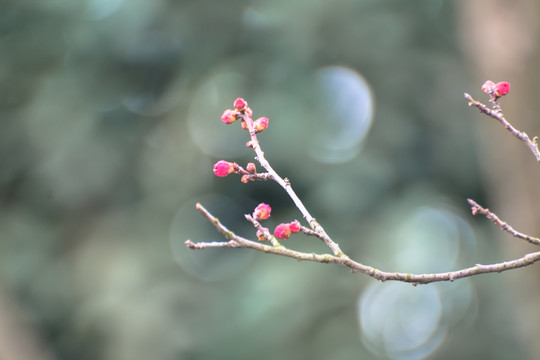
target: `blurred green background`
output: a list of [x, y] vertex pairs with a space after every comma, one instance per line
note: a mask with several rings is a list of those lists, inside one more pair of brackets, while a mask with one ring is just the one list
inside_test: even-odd
[[[495, 122], [466, 106], [463, 91], [487, 102], [480, 85], [487, 79], [512, 82], [512, 91], [501, 103], [510, 122], [531, 135], [540, 135], [536, 103], [539, 64], [539, 2], [535, 0], [390, 0], [284, 1], [2, 0], [0, 15], [0, 360], [102, 359], [107, 360], [160, 359], [536, 359], [540, 357], [539, 267], [418, 287], [396, 283], [381, 283], [338, 266], [307, 263], [241, 250], [188, 251], [183, 242], [224, 240], [194, 209], [199, 201], [238, 234], [254, 239], [255, 231], [242, 217], [262, 201], [273, 208], [267, 227], [302, 216], [274, 182], [241, 184], [239, 177], [215, 178], [211, 165], [221, 159], [246, 164], [255, 156], [244, 145], [248, 138], [237, 123], [226, 127], [218, 118], [236, 97], [245, 97], [257, 116], [269, 116], [271, 125], [258, 137], [269, 161], [283, 177], [288, 177], [310, 211], [351, 258], [386, 271], [436, 272], [519, 257], [535, 248], [503, 234], [484, 218], [471, 216], [465, 200], [473, 197], [524, 233], [540, 235], [540, 175], [530, 151]], [[297, 234], [283, 244], [308, 252], [327, 252], [318, 240]]]

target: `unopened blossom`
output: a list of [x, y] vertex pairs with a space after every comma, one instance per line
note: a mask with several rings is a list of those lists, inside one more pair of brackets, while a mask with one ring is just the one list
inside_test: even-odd
[[239, 111], [244, 110], [247, 106], [247, 102], [242, 98], [237, 98], [234, 102], [234, 108]]
[[286, 223], [282, 223], [278, 225], [277, 225], [274, 231], [274, 234], [277, 238], [282, 239], [287, 239], [289, 238], [291, 234], [290, 225]]
[[254, 121], [253, 126], [255, 132], [260, 132], [268, 128], [269, 119], [266, 117], [261, 117]]
[[270, 216], [271, 211], [271, 207], [267, 204], [263, 203], [260, 203], [255, 209], [253, 213], [253, 217], [257, 220], [265, 220], [269, 218]]
[[497, 97], [503, 96], [507, 94], [509, 94], [508, 93], [510, 89], [510, 83], [506, 82], [507, 81], [503, 81], [495, 84], [494, 88], [494, 92]]
[[300, 231], [301, 227], [300, 223], [296, 220], [290, 223], [289, 224], [289, 228], [292, 233], [296, 233]]
[[228, 162], [223, 160], [221, 160], [214, 164], [213, 171], [215, 175], [220, 177], [224, 177], [234, 172], [235, 170], [235, 163]]
[[225, 110], [221, 117], [221, 121], [225, 123], [226, 124], [230, 124], [236, 121], [237, 119], [237, 113], [236, 111], [231, 109], [226, 109], [228, 110]]

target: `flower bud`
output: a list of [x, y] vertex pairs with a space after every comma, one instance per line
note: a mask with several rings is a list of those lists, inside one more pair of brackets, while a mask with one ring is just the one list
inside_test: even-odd
[[247, 164], [246, 169], [247, 171], [251, 173], [255, 173], [256, 171], [256, 167], [254, 163], [252, 162], [251, 162]]
[[291, 233], [290, 226], [289, 224], [281, 223], [282, 224], [277, 225], [274, 231], [274, 234], [277, 238], [282, 239], [287, 239], [290, 237]]
[[244, 110], [247, 105], [247, 102], [242, 98], [237, 98], [234, 102], [234, 108], [239, 111]]
[[266, 117], [261, 117], [254, 121], [253, 126], [256, 133], [260, 132], [268, 128], [269, 119]]
[[296, 220], [289, 224], [289, 228], [292, 233], [296, 233], [300, 231], [301, 227], [301, 224]]
[[253, 216], [257, 221], [269, 219], [271, 211], [271, 207], [269, 205], [262, 203], [260, 203], [255, 209], [253, 213]]
[[214, 164], [213, 171], [215, 175], [220, 177], [224, 177], [234, 172], [236, 164], [235, 163], [231, 163], [223, 160], [221, 160]]
[[510, 83], [503, 81], [501, 82], [499, 82], [494, 85], [494, 92], [497, 97], [503, 96], [507, 94], [509, 94], [508, 93], [510, 89]]
[[237, 119], [237, 112], [234, 110], [228, 109], [226, 110], [225, 110], [221, 117], [221, 121], [225, 123], [226, 124], [230, 124], [236, 121]]
[[495, 84], [493, 81], [489, 80], [488, 80], [482, 85], [482, 89], [485, 93], [489, 94], [495, 90], [493, 90], [495, 85]]

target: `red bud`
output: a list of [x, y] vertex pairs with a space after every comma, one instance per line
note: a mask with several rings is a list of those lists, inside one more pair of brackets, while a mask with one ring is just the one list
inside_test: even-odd
[[503, 96], [507, 94], [509, 94], [508, 93], [510, 89], [510, 83], [504, 81], [496, 83], [494, 88], [494, 92], [497, 97]]
[[231, 163], [223, 160], [221, 160], [214, 164], [213, 171], [215, 175], [220, 177], [224, 177], [234, 172], [235, 170], [235, 163]]

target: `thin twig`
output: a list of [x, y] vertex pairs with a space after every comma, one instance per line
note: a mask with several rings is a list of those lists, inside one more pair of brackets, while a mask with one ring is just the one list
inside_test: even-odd
[[494, 109], [491, 109], [482, 103], [472, 98], [472, 96], [467, 93], [463, 93], [465, 97], [468, 101], [469, 106], [474, 106], [480, 110], [483, 113], [497, 120], [509, 131], [516, 137], [527, 145], [535, 157], [538, 162], [540, 162], [540, 151], [538, 146], [537, 137], [535, 137], [531, 140], [527, 134], [518, 130], [514, 127], [505, 119], [504, 115], [500, 109], [500, 106], [496, 100], [492, 99], [491, 101], [494, 106]]
[[513, 236], [527, 241], [532, 244], [536, 245], [540, 245], [540, 239], [521, 233], [515, 230], [509, 225], [503, 221], [495, 214], [488, 209], [484, 208], [477, 203], [471, 199], [467, 199], [467, 200], [471, 207], [472, 214], [474, 215], [479, 214], [483, 215], [490, 220], [500, 228], [504, 231], [508, 232]]

